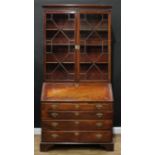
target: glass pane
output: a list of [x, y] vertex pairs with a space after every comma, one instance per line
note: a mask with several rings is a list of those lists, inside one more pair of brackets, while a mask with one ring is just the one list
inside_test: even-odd
[[83, 80], [94, 80], [92, 81], [101, 80], [107, 80], [108, 76], [108, 54], [107, 49], [108, 31], [107, 27], [108, 23], [107, 24], [108, 18], [108, 16], [103, 14], [81, 14], [80, 17], [80, 46], [81, 44], [80, 53], [80, 79]]
[[73, 14], [47, 14], [46, 19], [46, 79], [48, 79], [54, 81], [61, 81], [74, 80], [74, 70], [75, 64], [74, 66], [75, 60], [74, 46], [75, 42], [74, 36], [75, 26], [75, 15]]

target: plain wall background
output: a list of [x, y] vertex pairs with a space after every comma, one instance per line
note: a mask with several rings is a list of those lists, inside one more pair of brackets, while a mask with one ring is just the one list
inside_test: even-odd
[[34, 0], [34, 127], [40, 127], [40, 100], [41, 90], [43, 79], [43, 22], [43, 14], [42, 5], [51, 3], [70, 4], [78, 3], [79, 4], [91, 4], [89, 3], [96, 4], [107, 4], [112, 5], [112, 82], [114, 97], [115, 102], [114, 103], [114, 126], [121, 126], [121, 0], [84, 0], [86, 1], [80, 0]]

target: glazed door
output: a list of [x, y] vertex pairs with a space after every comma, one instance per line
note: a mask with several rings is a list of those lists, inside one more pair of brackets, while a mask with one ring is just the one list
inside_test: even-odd
[[68, 82], [73, 81], [110, 81], [111, 73], [111, 14], [105, 13], [78, 13], [70, 11], [64, 12], [45, 12], [44, 29], [45, 33], [44, 40], [44, 48], [45, 52], [44, 57], [44, 72], [45, 78], [44, 76], [45, 81], [53, 81], [55, 82], [64, 81]]
[[79, 71], [80, 69], [79, 80], [82, 81], [105, 81], [110, 80], [110, 65], [110, 57], [109, 53], [110, 49], [110, 35], [107, 35], [112, 32], [110, 32], [108, 27], [110, 26], [108, 14], [94, 14], [88, 13], [90, 14], [80, 14], [80, 26], [79, 30], [80, 36], [80, 41], [79, 60], [80, 58], [79, 65]]
[[45, 52], [44, 59], [45, 63], [44, 70], [45, 80], [48, 81], [74, 81], [75, 79], [75, 58], [76, 60], [75, 53], [75, 33], [76, 29], [75, 18], [75, 13], [69, 12], [46, 12], [44, 22], [45, 40], [44, 44], [45, 44], [44, 48]]

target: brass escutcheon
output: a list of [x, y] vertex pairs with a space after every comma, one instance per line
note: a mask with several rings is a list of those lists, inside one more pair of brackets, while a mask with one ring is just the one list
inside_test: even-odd
[[60, 136], [57, 134], [52, 134], [51, 136], [52, 138], [56, 138]]
[[79, 123], [79, 121], [75, 121], [75, 124], [78, 125]]
[[101, 137], [102, 139], [102, 134], [96, 134], [96, 138], [100, 139]]
[[75, 49], [78, 50], [80, 49], [80, 45], [75, 45]]
[[79, 136], [79, 133], [77, 132], [73, 133], [76, 135], [74, 136]]
[[58, 126], [58, 123], [57, 122], [53, 122], [50, 124], [54, 127]]
[[76, 109], [79, 109], [80, 106], [77, 104], [75, 106]]
[[57, 107], [57, 105], [55, 104], [53, 104], [51, 105], [53, 109], [56, 109]]
[[58, 116], [58, 113], [51, 113], [51, 116], [55, 118]]
[[98, 127], [102, 127], [103, 125], [103, 123], [99, 122], [97, 122], [96, 125]]
[[79, 116], [79, 112], [75, 112], [75, 114], [74, 112], [75, 116]]

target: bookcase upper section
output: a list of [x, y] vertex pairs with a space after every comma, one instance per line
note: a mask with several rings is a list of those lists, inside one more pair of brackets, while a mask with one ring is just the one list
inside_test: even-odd
[[75, 4], [65, 5], [47, 5], [43, 6], [44, 8], [44, 80], [52, 82], [88, 82], [111, 81], [111, 6], [95, 5], [79, 5]]

